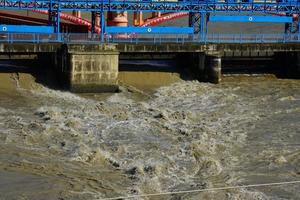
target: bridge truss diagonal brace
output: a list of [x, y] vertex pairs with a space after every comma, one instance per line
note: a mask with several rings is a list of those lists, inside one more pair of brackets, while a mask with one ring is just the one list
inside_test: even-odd
[[209, 13], [204, 13], [202, 12], [198, 13], [193, 12], [189, 13], [189, 25], [190, 27], [194, 27], [194, 34], [198, 34], [199, 35], [199, 39], [200, 41], [204, 41], [206, 37], [208, 30], [208, 23]]

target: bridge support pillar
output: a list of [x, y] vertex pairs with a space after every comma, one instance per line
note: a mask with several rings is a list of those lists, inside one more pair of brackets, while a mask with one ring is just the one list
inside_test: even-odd
[[206, 58], [207, 62], [206, 63], [206, 72], [207, 80], [210, 82], [215, 83], [219, 83], [221, 80], [221, 56], [215, 55], [207, 55]]
[[73, 92], [112, 92], [117, 91], [118, 87], [117, 83], [118, 73], [118, 67], [119, 53], [114, 45], [64, 45], [60, 53], [59, 67], [64, 75], [65, 80], [64, 81], [69, 90]]
[[192, 63], [190, 63], [192, 70], [196, 76], [196, 78], [200, 81], [205, 81], [213, 83], [219, 83], [221, 80], [221, 57], [218, 55], [213, 55], [207, 54], [204, 52], [196, 52], [190, 54], [189, 59]]

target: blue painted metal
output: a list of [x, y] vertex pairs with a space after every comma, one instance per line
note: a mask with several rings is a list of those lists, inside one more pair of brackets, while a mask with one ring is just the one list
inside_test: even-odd
[[110, 26], [106, 27], [106, 33], [136, 33], [147, 34], [151, 33], [162, 34], [190, 34], [194, 33], [194, 28], [192, 27], [137, 27], [131, 26], [125, 27]]
[[292, 23], [293, 21], [293, 17], [285, 16], [228, 16], [220, 15], [216, 15], [214, 16], [210, 16], [209, 21], [212, 22], [263, 22], [280, 23]]
[[200, 18], [200, 38], [201, 40], [199, 41], [205, 41], [206, 35], [208, 32], [208, 28], [207, 21], [208, 21], [207, 19], [208, 17], [206, 13], [201, 13]]
[[144, 11], [153, 12], [157, 11], [166, 12], [239, 12], [252, 12], [256, 13], [269, 12], [277, 12], [294, 13], [300, 11], [300, 4], [298, 0], [283, 0], [273, 1], [265, 0], [261, 1], [247, 0], [244, 1], [240, 0], [230, 0], [226, 1], [216, 0], [191, 0], [167, 1], [145, 0], [69, 0], [0, 0], [0, 9], [37, 10], [35, 9], [46, 10], [54, 10], [59, 8], [63, 11], [70, 10], [93, 11], [99, 11], [102, 7], [104, 11], [127, 11], [131, 12], [138, 11]]
[[[105, 32], [106, 32], [105, 17], [104, 7], [105, 6], [101, 6], [101, 14], [100, 12], [101, 16], [101, 22], [100, 20], [101, 31], [101, 42], [103, 43], [105, 39], [104, 36]], [[103, 4], [104, 0], [101, 0], [102, 5], [104, 4], [104, 2]]]
[[[71, 10], [92, 11], [96, 13], [100, 13], [101, 19], [101, 42], [105, 42], [112, 39], [116, 41], [124, 42], [116, 33], [136, 33], [124, 38], [137, 42], [149, 41], [149, 37], [144, 40], [140, 35], [147, 33], [151, 36], [154, 32], [154, 43], [157, 41], [164, 42], [165, 38], [160, 36], [170, 34], [181, 35], [181, 36], [176, 38], [176, 42], [202, 42], [200, 43], [210, 42], [227, 41], [220, 37], [216, 39], [209, 39], [207, 21], [207, 16], [216, 13], [225, 12], [233, 14], [240, 13], [245, 14], [251, 12], [251, 16], [211, 16], [209, 21], [219, 21], [223, 22], [227, 21], [240, 22], [267, 22], [286, 23], [286, 31], [287, 35], [293, 35], [299, 32], [299, 23], [292, 20], [292, 14], [300, 14], [300, 0], [262, 0], [258, 1], [252, 0], [186, 0], [170, 1], [166, 0], [162, 1], [156, 0], [0, 0], [0, 9], [29, 10], [49, 10], [49, 19], [50, 25], [54, 27], [54, 32], [56, 32], [56, 41], [64, 42], [68, 41], [60, 33], [60, 12]], [[144, 27], [140, 28], [134, 27], [106, 27], [105, 18], [105, 11], [123, 11], [134, 12], [138, 11], [157, 12], [187, 12], [199, 15], [197, 24], [193, 20], [188, 27]], [[287, 16], [283, 17], [275, 16], [258, 16], [257, 13], [271, 13], [280, 13], [284, 12]], [[32, 32], [41, 33], [47, 33], [47, 29], [40, 26], [37, 30], [30, 29]], [[284, 36], [284, 40], [279, 40], [276, 42], [281, 42], [292, 41]], [[11, 41], [17, 41], [13, 37], [13, 35], [9, 35]], [[36, 42], [36, 38], [25, 40], [27, 41]], [[238, 41], [241, 42], [244, 35], [240, 35]], [[192, 40], [182, 36], [182, 34], [188, 35]], [[237, 41], [235, 34], [234, 39], [228, 41]], [[253, 39], [249, 40], [242, 40], [252, 42]], [[40, 35], [34, 35], [34, 37], [40, 37]], [[295, 42], [300, 42], [297, 40], [292, 40]], [[196, 28], [200, 30], [195, 32]], [[197, 33], [197, 35], [191, 34], [192, 33]], [[137, 38], [136, 34], [139, 34]]]
[[0, 31], [1, 33], [6, 32], [17, 33], [15, 32], [22, 33], [54, 33], [54, 27], [50, 26], [37, 26], [19, 25], [0, 25]]
[[56, 10], [56, 17], [55, 15], [56, 19], [55, 17], [56, 21], [56, 30], [55, 30], [58, 35], [60, 32], [60, 11], [61, 13], [60, 6], [62, 5], [58, 4], [58, 6]]

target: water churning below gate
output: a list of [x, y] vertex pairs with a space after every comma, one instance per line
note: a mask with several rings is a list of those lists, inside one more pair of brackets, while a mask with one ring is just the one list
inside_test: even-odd
[[[174, 191], [281, 181], [300, 180], [300, 82], [296, 80], [287, 80], [264, 78], [260, 77], [245, 79], [239, 77], [227, 78], [220, 85], [179, 80], [171, 85], [160, 87], [149, 93], [122, 86], [120, 93], [101, 95], [78, 95], [47, 88], [35, 82], [33, 77], [25, 73], [1, 73], [0, 100], [0, 199], [99, 199], [103, 198], [170, 191]], [[279, 186], [172, 195], [138, 199], [235, 199], [299, 199], [300, 184], [285, 186]]]

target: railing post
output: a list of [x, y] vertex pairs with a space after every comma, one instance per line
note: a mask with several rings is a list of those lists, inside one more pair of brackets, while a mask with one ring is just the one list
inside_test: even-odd
[[105, 41], [104, 35], [105, 31], [105, 27], [106, 27], [105, 23], [105, 19], [104, 6], [104, 1], [102, 0], [101, 3], [102, 3], [101, 6], [101, 19], [100, 23], [101, 29], [101, 42], [104, 43]]

